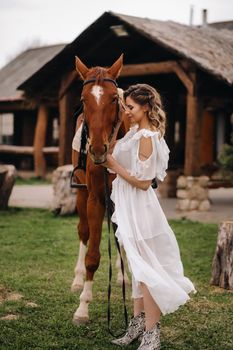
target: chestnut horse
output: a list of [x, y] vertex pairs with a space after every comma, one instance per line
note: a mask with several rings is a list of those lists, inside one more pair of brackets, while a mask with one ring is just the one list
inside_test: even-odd
[[[83, 116], [88, 128], [88, 146], [86, 172], [82, 170], [78, 169], [75, 174], [78, 183], [86, 183], [87, 187], [77, 189], [77, 210], [79, 214], [78, 232], [80, 241], [78, 260], [75, 269], [75, 277], [72, 286], [72, 291], [77, 291], [83, 288], [80, 297], [80, 304], [74, 315], [73, 321], [77, 324], [89, 322], [89, 315], [88, 308], [92, 298], [92, 289], [94, 273], [98, 269], [100, 261], [100, 252], [99, 248], [100, 244], [102, 227], [105, 211], [104, 180], [104, 167], [99, 164], [106, 162], [105, 161], [115, 126], [119, 116], [119, 97], [116, 83], [116, 79], [119, 75], [123, 64], [123, 55], [109, 68], [95, 67], [90, 69], [76, 56], [76, 69], [83, 81], [83, 88], [81, 98], [83, 105]], [[123, 121], [119, 130], [118, 134], [121, 138], [129, 128], [129, 123], [123, 113]], [[114, 178], [114, 174], [109, 174], [108, 177], [110, 189], [111, 183]], [[75, 163], [75, 151], [73, 151], [72, 158]], [[85, 283], [84, 276], [86, 274]]]

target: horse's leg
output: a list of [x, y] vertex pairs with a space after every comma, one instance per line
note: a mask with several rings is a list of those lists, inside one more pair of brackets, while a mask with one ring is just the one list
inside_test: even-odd
[[[121, 261], [119, 252], [117, 250], [117, 254], [116, 267], [118, 272], [117, 273], [117, 283], [120, 285], [122, 285], [123, 281], [123, 275], [121, 267]], [[124, 278], [125, 284], [129, 284], [130, 283], [129, 280], [126, 269], [126, 265], [125, 260], [126, 262], [125, 253], [125, 252], [122, 246], [120, 246], [121, 256], [123, 260], [124, 264]]]
[[100, 260], [100, 253], [99, 249], [101, 237], [102, 226], [105, 210], [104, 204], [101, 204], [99, 200], [95, 199], [90, 196], [88, 203], [87, 209], [89, 228], [90, 235], [89, 236], [88, 248], [87, 253], [85, 258], [86, 274], [86, 279], [83, 290], [80, 296], [80, 304], [74, 315], [73, 320], [74, 324], [87, 323], [89, 320], [89, 314], [88, 310], [89, 304], [92, 300], [92, 289], [94, 273], [98, 269]]
[[87, 202], [88, 194], [87, 189], [83, 188], [83, 189], [79, 188], [77, 192], [77, 208], [79, 215], [79, 222], [77, 226], [78, 230], [79, 238], [79, 253], [77, 262], [75, 268], [74, 273], [75, 271], [75, 277], [72, 284], [71, 289], [72, 292], [76, 292], [83, 288], [84, 280], [84, 276], [86, 272], [85, 263], [86, 248], [89, 237], [89, 231], [87, 217]]

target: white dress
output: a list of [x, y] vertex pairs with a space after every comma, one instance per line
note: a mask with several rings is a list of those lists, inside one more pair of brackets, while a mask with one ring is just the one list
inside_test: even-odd
[[[132, 274], [132, 297], [137, 298], [142, 297], [139, 282], [144, 282], [147, 286], [153, 298], [163, 314], [174, 312], [181, 305], [190, 299], [188, 293], [196, 291], [194, 286], [190, 280], [184, 276], [183, 266], [181, 261], [179, 248], [174, 233], [169, 225], [157, 198], [156, 194], [152, 187], [145, 191], [132, 186], [118, 175], [113, 182], [111, 198], [115, 205], [115, 210], [112, 216], [112, 221], [117, 224], [117, 228], [116, 235], [120, 244], [124, 246], [128, 262], [129, 268]], [[159, 138], [159, 133], [144, 129], [139, 130], [137, 125], [130, 129], [128, 133], [120, 140], [116, 144], [112, 155], [130, 174], [141, 180], [151, 180], [155, 178], [163, 181], [166, 174], [169, 156], [169, 150], [164, 138]], [[138, 154], [140, 139], [142, 136], [151, 138], [153, 146], [153, 151], [149, 158], [144, 161], [139, 160]]]

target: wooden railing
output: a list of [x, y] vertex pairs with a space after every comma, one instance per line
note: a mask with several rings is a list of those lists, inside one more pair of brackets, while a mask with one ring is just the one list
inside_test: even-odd
[[[0, 153], [13, 154], [32, 155], [34, 155], [34, 147], [32, 146], [26, 146], [8, 145], [0, 145]], [[59, 147], [55, 147], [50, 146], [52, 147], [43, 147], [43, 153], [46, 154], [57, 154], [59, 151]]]

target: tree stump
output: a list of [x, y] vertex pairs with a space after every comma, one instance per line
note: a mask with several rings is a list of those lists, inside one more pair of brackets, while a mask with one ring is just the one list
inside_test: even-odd
[[219, 229], [216, 249], [215, 254], [212, 265], [212, 277], [210, 283], [225, 289], [233, 289], [233, 221], [224, 221], [219, 225]]
[[0, 165], [0, 210], [6, 210], [8, 207], [8, 202], [14, 185], [16, 177], [16, 170], [14, 166], [12, 165]]

